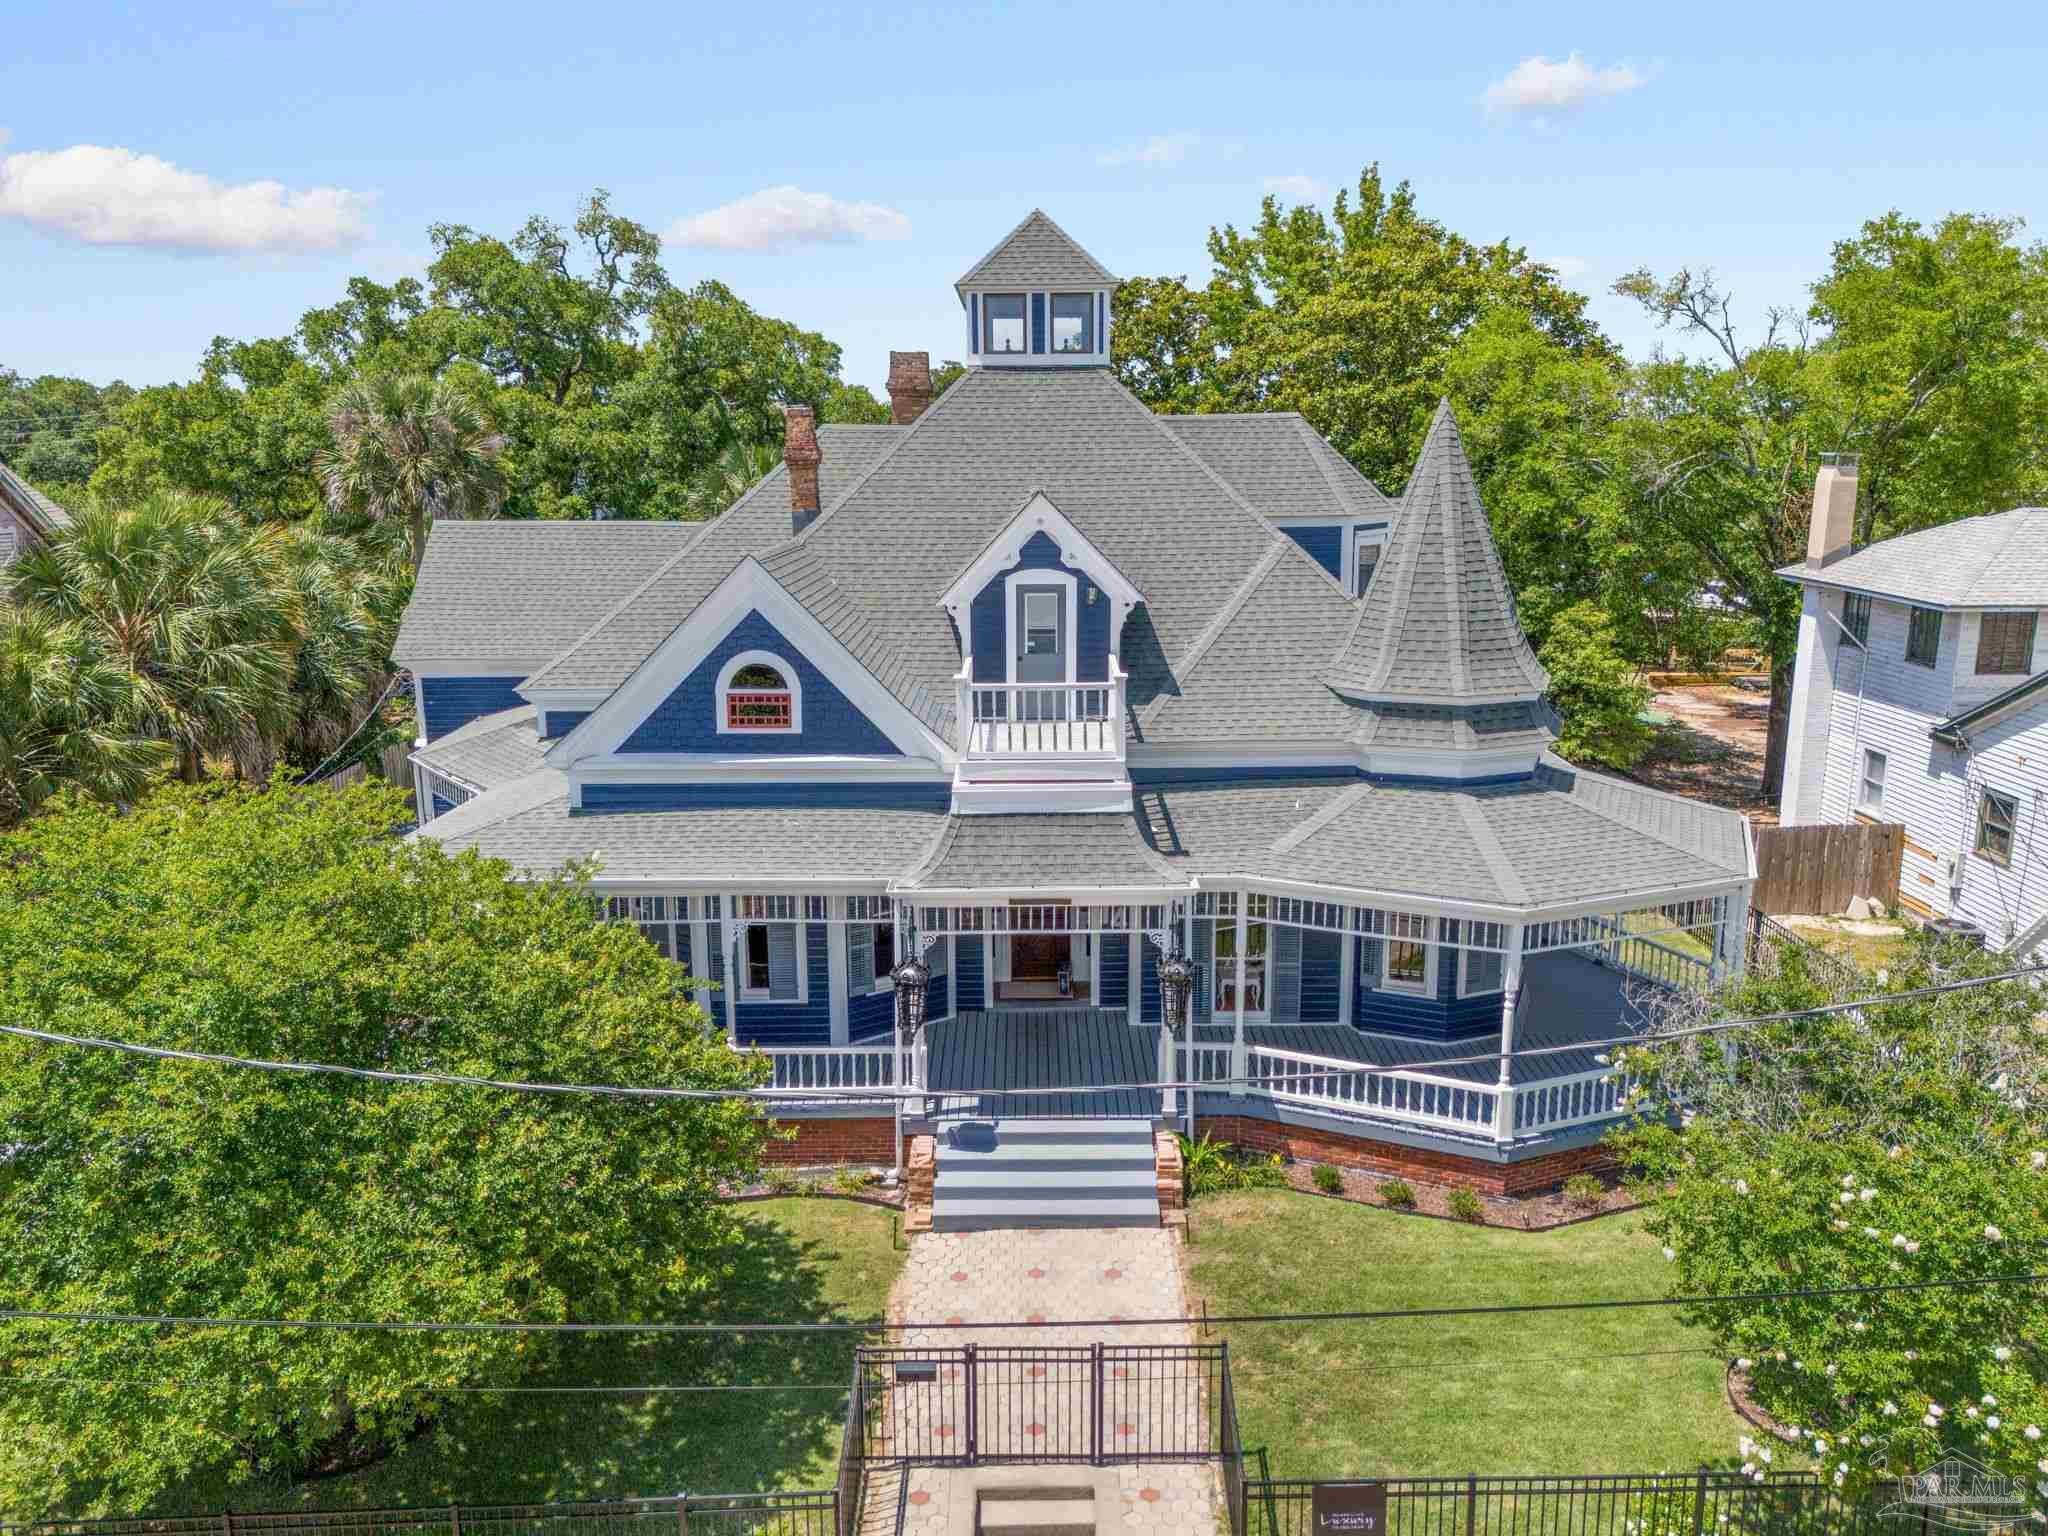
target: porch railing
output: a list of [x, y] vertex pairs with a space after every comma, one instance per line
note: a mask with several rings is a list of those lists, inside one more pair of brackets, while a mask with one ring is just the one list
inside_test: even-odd
[[1714, 979], [1713, 967], [1709, 962], [1652, 939], [1630, 934], [1613, 923], [1602, 920], [1600, 926], [1607, 931], [1604, 941], [1591, 947], [1591, 951], [1614, 969], [1678, 990], [1704, 992], [1712, 990]]
[[1551, 1131], [1617, 1117], [1628, 1110], [1632, 1081], [1610, 1068], [1567, 1077], [1541, 1080], [1516, 1086], [1513, 1090], [1512, 1126], [1517, 1135], [1541, 1131]]
[[890, 1089], [915, 1083], [913, 1051], [885, 1040], [877, 1043], [818, 1047], [757, 1046], [749, 1048], [750, 1053], [768, 1058], [773, 1074], [766, 1087], [794, 1092], [812, 1090]]
[[975, 760], [1041, 760], [1046, 758], [1123, 759], [1126, 675], [1111, 655], [1106, 680], [1086, 682], [978, 683], [964, 670], [955, 678], [962, 753]]
[[1360, 1063], [1261, 1046], [1250, 1046], [1245, 1050], [1247, 1091], [1341, 1113], [1370, 1115], [1470, 1134], [1492, 1135], [1496, 1129], [1497, 1085], [1471, 1082], [1407, 1069], [1366, 1071]]

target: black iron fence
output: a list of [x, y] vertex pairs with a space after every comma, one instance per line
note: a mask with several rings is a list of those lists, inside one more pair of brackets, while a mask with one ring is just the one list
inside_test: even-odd
[[236, 1513], [186, 1517], [46, 1521], [0, 1526], [0, 1536], [844, 1536], [837, 1489], [789, 1492], [700, 1495], [579, 1503], [326, 1511], [304, 1510]]
[[[1883, 1512], [1878, 1505], [1849, 1503], [1818, 1477], [1801, 1474], [1774, 1476], [1760, 1483], [1739, 1472], [1702, 1470], [1695, 1473], [1578, 1477], [1480, 1477], [1383, 1480], [1387, 1503], [1384, 1536], [1905, 1536], [1918, 1530], [1918, 1518]], [[1314, 1536], [1315, 1482], [1307, 1480], [1248, 1480], [1229, 1505], [1234, 1536]]]
[[1806, 976], [1826, 989], [1832, 1001], [1840, 1002], [1866, 996], [1875, 989], [1875, 981], [1856, 965], [1805, 940], [1789, 928], [1752, 907], [1749, 922], [1746, 967], [1751, 974], [1764, 979], [1777, 979], [1793, 963], [1802, 968]]

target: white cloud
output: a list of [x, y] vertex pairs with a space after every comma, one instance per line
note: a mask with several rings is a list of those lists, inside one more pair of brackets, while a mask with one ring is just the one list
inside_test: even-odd
[[1266, 177], [1263, 182], [1264, 191], [1288, 203], [1316, 203], [1327, 197], [1327, 188], [1314, 178], [1303, 174], [1292, 174]]
[[1584, 258], [1573, 256], [1557, 256], [1543, 259], [1543, 264], [1549, 266], [1558, 276], [1560, 280], [1568, 282], [1585, 275], [1590, 269], [1590, 262]]
[[1100, 165], [1113, 166], [1132, 164], [1161, 166], [1179, 164], [1199, 141], [1199, 135], [1189, 132], [1177, 132], [1166, 134], [1155, 134], [1137, 143], [1102, 152], [1097, 158]]
[[294, 191], [273, 180], [223, 184], [157, 157], [122, 148], [81, 144], [55, 151], [24, 151], [0, 158], [0, 214], [92, 244], [124, 244], [224, 251], [327, 250], [350, 244], [367, 235], [370, 197], [333, 186]]
[[1575, 51], [1562, 60], [1554, 61], [1540, 55], [1523, 59], [1504, 78], [1488, 86], [1483, 99], [1488, 110], [1512, 112], [1569, 111], [1597, 98], [1618, 95], [1645, 85], [1647, 77], [1624, 65], [1596, 70]]
[[679, 219], [670, 226], [665, 238], [674, 244], [728, 250], [763, 250], [790, 245], [827, 242], [909, 239], [911, 223], [905, 214], [874, 202], [840, 200], [825, 194], [804, 191], [790, 184], [764, 189], [714, 209]]

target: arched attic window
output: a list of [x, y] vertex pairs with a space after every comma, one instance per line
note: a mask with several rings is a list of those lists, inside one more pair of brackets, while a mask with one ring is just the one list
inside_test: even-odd
[[801, 731], [801, 688], [794, 668], [784, 659], [767, 652], [747, 651], [730, 658], [721, 670], [718, 681], [717, 724], [718, 733], [747, 735], [796, 733]]

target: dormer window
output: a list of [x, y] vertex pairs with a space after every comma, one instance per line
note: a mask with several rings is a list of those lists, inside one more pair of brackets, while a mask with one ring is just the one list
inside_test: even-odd
[[985, 353], [1022, 353], [1027, 350], [1026, 317], [1026, 297], [1020, 293], [997, 293], [986, 295], [983, 300], [984, 328], [981, 350]]
[[1097, 350], [1094, 331], [1095, 299], [1092, 293], [1055, 293], [1052, 297], [1052, 346], [1055, 353], [1092, 353]]
[[717, 731], [721, 734], [787, 734], [801, 731], [801, 692], [793, 669], [784, 659], [761, 652], [746, 652], [729, 660], [719, 675]]

